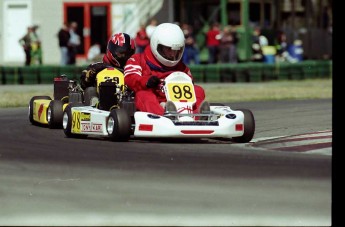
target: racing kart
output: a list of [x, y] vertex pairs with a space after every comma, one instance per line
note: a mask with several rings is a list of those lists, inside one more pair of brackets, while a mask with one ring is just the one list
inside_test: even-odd
[[[221, 138], [232, 139], [232, 141], [242, 143], [247, 143], [253, 138], [255, 130], [255, 122], [254, 117], [251, 111], [246, 109], [237, 110], [233, 110], [228, 106], [221, 104], [211, 104], [209, 112], [193, 113], [192, 108], [196, 101], [195, 91], [191, 78], [186, 74], [182, 72], [174, 72], [167, 77], [161, 87], [166, 96], [168, 101], [172, 101], [178, 110], [162, 116], [147, 112], [136, 111], [134, 104], [133, 97], [123, 94], [124, 90], [119, 89], [118, 98], [118, 105], [114, 108], [110, 110], [104, 110], [100, 109], [95, 106], [82, 106], [74, 104], [70, 104], [65, 108], [63, 116], [63, 128], [64, 132], [67, 137], [79, 137], [96, 136], [107, 137], [114, 141], [128, 141], [132, 135], [135, 138]], [[123, 87], [123, 84], [117, 82], [116, 87]], [[124, 81], [120, 77], [118, 81]]]
[[[69, 80], [65, 74], [54, 78], [54, 100], [49, 96], [36, 96], [32, 97], [29, 103], [29, 109], [28, 113], [30, 122], [34, 125], [48, 125], [49, 128], [62, 128], [63, 112], [67, 105], [73, 103], [77, 105], [85, 105], [89, 106], [93, 103], [100, 104], [100, 90], [102, 86], [106, 86], [109, 79], [110, 78], [123, 73], [114, 68], [106, 68], [97, 74], [96, 83], [97, 83], [96, 87], [89, 87], [84, 90], [78, 85], [76, 81]], [[104, 97], [102, 102], [103, 108], [110, 108], [104, 104], [107, 104], [107, 100], [111, 99], [115, 92], [109, 95], [103, 92]]]

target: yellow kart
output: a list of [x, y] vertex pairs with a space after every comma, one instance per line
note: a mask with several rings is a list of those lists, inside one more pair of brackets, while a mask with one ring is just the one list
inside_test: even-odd
[[[96, 87], [89, 87], [84, 90], [73, 80], [68, 80], [67, 76], [63, 75], [54, 78], [54, 99], [48, 96], [36, 96], [32, 97], [29, 103], [29, 109], [28, 113], [30, 122], [34, 125], [46, 125], [50, 128], [62, 128], [63, 112], [68, 104], [72, 104], [75, 106], [95, 106], [100, 109], [109, 110], [118, 104], [119, 97], [118, 96], [121, 92], [115, 90], [124, 90], [124, 88], [119, 88], [114, 85], [120, 82], [113, 79], [124, 78], [117, 75], [122, 75], [124, 74], [115, 68], [106, 68], [98, 73], [96, 78]], [[122, 80], [120, 84], [124, 84]]]
[[48, 125], [49, 128], [62, 128], [62, 119], [63, 111], [67, 104], [71, 102], [78, 103], [83, 103], [82, 95], [82, 91], [75, 81], [68, 79], [66, 75], [62, 75], [54, 78], [54, 100], [49, 96], [36, 96], [32, 97], [29, 103], [29, 109], [28, 113], [30, 122], [34, 125]]

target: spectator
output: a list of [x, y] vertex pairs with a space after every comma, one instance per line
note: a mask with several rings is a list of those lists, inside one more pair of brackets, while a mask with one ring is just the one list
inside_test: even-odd
[[295, 40], [292, 45], [288, 43], [286, 35], [283, 31], [279, 31], [281, 32], [278, 32], [276, 49], [277, 51], [276, 58], [275, 58], [277, 62], [288, 62], [292, 63], [299, 62], [303, 60], [303, 52], [302, 41], [300, 40]]
[[253, 54], [252, 57], [252, 61], [257, 62], [262, 62], [264, 61], [264, 57], [262, 49], [262, 46], [267, 45], [268, 45], [268, 41], [266, 37], [261, 34], [261, 28], [257, 27], [255, 27], [253, 32], [252, 41], [252, 50]]
[[277, 40], [276, 51], [277, 49], [276, 57], [276, 61], [279, 62], [287, 62], [289, 61], [291, 57], [288, 52], [288, 44], [286, 35], [283, 31], [279, 31], [277, 36]]
[[38, 25], [34, 25], [32, 28], [31, 48], [31, 64], [36, 63], [37, 63], [40, 65], [42, 65], [42, 54], [41, 41], [37, 33]]
[[151, 22], [146, 26], [145, 31], [146, 29], [146, 33], [149, 38], [151, 38], [151, 36], [153, 32], [157, 26], [158, 22], [155, 18], [153, 18], [149, 21]]
[[28, 28], [27, 26], [27, 32], [19, 41], [19, 42], [22, 46], [25, 53], [25, 65], [28, 66], [31, 64], [31, 44], [33, 36], [33, 29], [30, 25]]
[[206, 33], [206, 43], [208, 50], [209, 54], [208, 59], [208, 63], [212, 64], [213, 63], [217, 63], [218, 61], [218, 50], [220, 42], [220, 27], [219, 23], [215, 22], [212, 26], [210, 30]]
[[141, 24], [139, 29], [137, 33], [136, 34], [135, 40], [136, 46], [136, 53], [142, 53], [147, 45], [148, 45], [150, 41], [145, 29], [145, 25], [143, 24]]
[[292, 45], [289, 45], [288, 50], [290, 57], [291, 55], [291, 60], [290, 60], [292, 63], [299, 62], [303, 61], [303, 54], [304, 52], [302, 44], [302, 40], [298, 39], [295, 39]]
[[70, 33], [70, 38], [68, 44], [69, 61], [68, 63], [69, 65], [73, 65], [76, 64], [76, 56], [78, 52], [78, 48], [80, 45], [80, 37], [77, 33], [77, 30], [78, 26], [77, 22], [71, 22], [69, 31]]
[[188, 65], [192, 62], [195, 64], [200, 64], [199, 56], [199, 52], [197, 47], [196, 44], [195, 39], [193, 35], [193, 31], [191, 26], [187, 24], [183, 24], [181, 28], [184, 34], [185, 40], [185, 49], [182, 58], [183, 63], [187, 64]]
[[60, 64], [63, 65], [67, 65], [69, 61], [68, 47], [68, 43], [70, 38], [70, 35], [68, 25], [67, 23], [64, 23], [62, 27], [59, 31], [57, 36], [58, 36], [60, 50], [61, 56]]
[[220, 62], [223, 63], [237, 63], [237, 55], [236, 42], [237, 44], [236, 34], [232, 31], [230, 26], [225, 26], [221, 34], [219, 49], [220, 49]]

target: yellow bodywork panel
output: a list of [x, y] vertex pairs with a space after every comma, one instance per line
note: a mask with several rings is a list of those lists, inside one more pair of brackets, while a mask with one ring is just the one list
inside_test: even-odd
[[63, 110], [61, 111], [64, 111], [68, 104], [69, 103], [65, 103], [64, 105], [63, 103]]
[[48, 109], [50, 102], [53, 100], [48, 100], [36, 99], [38, 100], [34, 100], [33, 105], [33, 120], [40, 123], [44, 124], [48, 124], [47, 119], [46, 112], [47, 114], [47, 107]]
[[122, 92], [124, 88], [125, 87], [121, 85], [124, 85], [124, 75], [122, 72], [115, 68], [105, 68], [97, 74], [97, 92], [99, 92], [99, 87], [100, 83], [110, 79], [114, 82], [120, 86], [122, 86]]
[[[33, 101], [33, 120], [42, 124], [48, 124], [47, 117], [47, 110], [49, 106], [49, 105], [52, 100], [44, 100], [38, 99]], [[61, 111], [65, 111], [64, 110], [68, 104], [69, 103], [65, 103], [64, 105], [63, 103], [63, 110]]]

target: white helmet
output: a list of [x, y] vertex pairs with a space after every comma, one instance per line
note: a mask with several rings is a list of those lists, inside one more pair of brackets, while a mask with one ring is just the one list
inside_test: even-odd
[[181, 60], [183, 53], [185, 45], [185, 40], [183, 32], [179, 26], [175, 24], [169, 23], [162, 23], [156, 27], [150, 39], [150, 46], [153, 54], [159, 62], [166, 66], [170, 67], [174, 66]]

